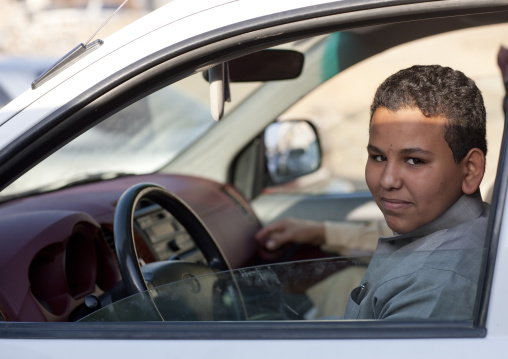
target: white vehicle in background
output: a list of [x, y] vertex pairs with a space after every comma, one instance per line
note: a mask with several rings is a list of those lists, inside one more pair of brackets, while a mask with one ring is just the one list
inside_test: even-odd
[[[172, 1], [105, 39], [96, 39], [76, 47], [21, 95], [0, 110], [0, 346], [2, 357], [30, 358], [108, 357], [136, 358], [141, 355], [190, 358], [257, 357], [288, 357], [297, 358], [343, 356], [406, 358], [500, 356], [508, 336], [508, 312], [505, 308], [508, 284], [503, 278], [508, 264], [508, 222], [505, 218], [508, 170], [502, 102], [505, 92], [496, 61], [499, 45], [508, 39], [508, 1], [493, 0], [435, 1], [401, 0], [301, 0], [289, 2], [254, 0], [206, 0], [200, 1]], [[485, 96], [488, 114], [489, 156], [484, 191], [491, 204], [486, 253], [472, 321], [348, 321], [315, 317], [310, 291], [331, 276], [367, 266], [368, 256], [345, 258], [313, 248], [294, 246], [276, 254], [257, 250], [253, 237], [263, 224], [287, 216], [320, 220], [363, 222], [380, 220], [362, 180], [369, 115], [368, 108], [376, 85], [398, 69], [415, 64], [438, 63], [460, 69], [475, 79]], [[336, 288], [329, 297], [339, 309], [351, 288]], [[323, 187], [316, 186], [324, 171], [337, 177]]]
[[0, 59], [0, 108], [2, 107], [19, 95], [29, 87], [32, 81], [46, 71], [55, 61], [55, 59], [41, 57], [43, 58], [33, 57], [4, 57]]

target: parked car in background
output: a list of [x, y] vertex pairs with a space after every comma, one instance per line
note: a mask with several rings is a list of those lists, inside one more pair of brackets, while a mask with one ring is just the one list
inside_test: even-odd
[[55, 59], [43, 57], [40, 58], [34, 57], [5, 57], [0, 59], [0, 108], [1, 108], [28, 88], [33, 80], [39, 76], [49, 68], [57, 60]]
[[[508, 265], [506, 206], [507, 171], [502, 100], [505, 92], [495, 57], [508, 32], [508, 1], [304, 0], [290, 2], [205, 0], [201, 1], [172, 1], [105, 39], [79, 45], [63, 61], [32, 83], [32, 87], [0, 110], [0, 346], [5, 357], [136, 357], [140, 355], [200, 357], [328, 357], [334, 355], [372, 357], [474, 357], [502, 353], [508, 334], [508, 320], [504, 304], [508, 289], [503, 273]], [[257, 249], [253, 236], [265, 224], [284, 217], [362, 223], [382, 220], [363, 179], [369, 119], [369, 106], [377, 84], [396, 71], [414, 64], [438, 64], [460, 69], [475, 80], [485, 96], [488, 117], [489, 154], [483, 192], [491, 207], [484, 261], [472, 320], [458, 321], [340, 321], [340, 312], [352, 286], [334, 286], [329, 291], [315, 290], [334, 278], [366, 268], [370, 256], [346, 257], [308, 247], [292, 246], [271, 261]], [[325, 301], [338, 312], [316, 315]]]

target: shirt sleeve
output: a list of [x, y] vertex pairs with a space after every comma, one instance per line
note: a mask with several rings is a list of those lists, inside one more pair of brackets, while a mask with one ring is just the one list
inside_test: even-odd
[[372, 254], [375, 250], [380, 236], [394, 235], [384, 221], [375, 221], [367, 224], [343, 222], [338, 222], [324, 221], [325, 231], [325, 243], [320, 247], [325, 251], [339, 253], [346, 256], [351, 255], [363, 255]]

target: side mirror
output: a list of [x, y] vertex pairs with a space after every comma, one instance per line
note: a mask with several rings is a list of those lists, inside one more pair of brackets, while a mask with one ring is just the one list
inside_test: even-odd
[[316, 129], [310, 122], [302, 120], [292, 120], [273, 123], [266, 128], [264, 135], [265, 153], [270, 185], [278, 185], [290, 181], [318, 170], [321, 164], [322, 154], [318, 135]]

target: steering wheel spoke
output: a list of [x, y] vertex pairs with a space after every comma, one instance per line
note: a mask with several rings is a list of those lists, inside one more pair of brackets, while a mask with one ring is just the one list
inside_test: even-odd
[[[157, 204], [168, 212], [182, 224], [203, 254], [208, 263], [210, 272], [231, 269], [213, 237], [204, 224], [190, 207], [174, 194], [159, 185], [148, 183], [141, 183], [130, 188], [123, 193], [117, 205], [114, 222], [114, 235], [117, 258], [127, 295], [133, 295], [147, 290], [148, 288], [140, 266], [134, 240], [134, 216], [137, 205], [143, 199]], [[158, 269], [156, 273], [165, 273], [163, 277], [169, 282], [182, 279], [186, 276], [193, 275], [199, 266], [190, 264], [184, 265], [170, 265], [173, 269], [172, 275], [168, 274], [169, 269]]]

